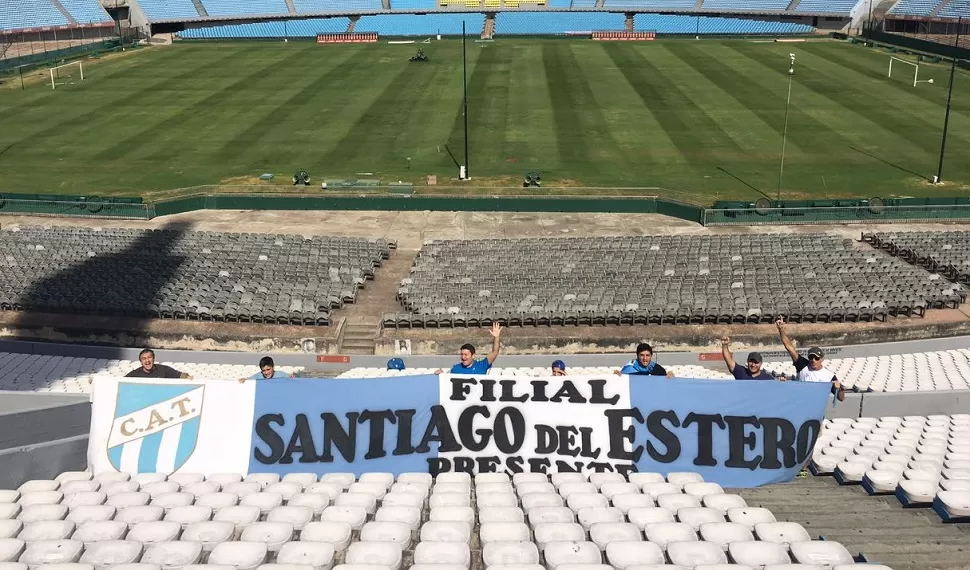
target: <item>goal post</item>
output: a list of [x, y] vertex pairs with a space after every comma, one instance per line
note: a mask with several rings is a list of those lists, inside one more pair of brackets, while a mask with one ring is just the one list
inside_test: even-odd
[[56, 89], [56, 86], [61, 85], [71, 84], [84, 80], [83, 64], [79, 61], [77, 61], [49, 68], [52, 89]]
[[931, 78], [927, 80], [919, 80], [920, 61], [912, 61], [896, 56], [890, 56], [888, 78], [892, 78], [894, 62], [896, 65], [897, 75], [899, 75], [900, 65], [907, 66], [902, 69], [912, 68], [913, 72], [913, 87], [916, 87], [918, 83], [932, 83], [935, 81]]

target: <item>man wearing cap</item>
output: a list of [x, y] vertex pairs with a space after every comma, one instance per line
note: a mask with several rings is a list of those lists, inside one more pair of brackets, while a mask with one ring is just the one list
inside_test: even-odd
[[784, 320], [780, 318], [775, 322], [782, 342], [792, 359], [797, 372], [794, 380], [808, 382], [831, 382], [832, 390], [836, 395], [839, 401], [843, 401], [845, 397], [844, 389], [834, 373], [823, 365], [824, 352], [818, 347], [814, 346], [807, 351], [807, 358], [801, 356], [797, 351], [787, 332]]
[[404, 371], [406, 368], [404, 360], [400, 358], [393, 358], [388, 361], [386, 365], [386, 369], [389, 370]]
[[563, 360], [556, 360], [552, 362], [551, 366], [552, 376], [566, 376], [566, 366]]
[[747, 366], [742, 366], [734, 360], [733, 355], [730, 349], [730, 339], [727, 335], [721, 338], [722, 348], [722, 356], [731, 374], [738, 380], [774, 380], [776, 378], [762, 368], [763, 359], [761, 354], [757, 352], [750, 352], [747, 358]]

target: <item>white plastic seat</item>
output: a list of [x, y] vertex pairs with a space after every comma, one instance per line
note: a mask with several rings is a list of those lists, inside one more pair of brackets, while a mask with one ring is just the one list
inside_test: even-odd
[[262, 492], [262, 487], [258, 482], [252, 481], [241, 481], [239, 482], [228, 483], [223, 485], [222, 490], [224, 492], [235, 494], [240, 500], [246, 496]]
[[558, 492], [563, 498], [568, 499], [573, 494], [577, 493], [596, 494], [599, 492], [597, 488], [594, 484], [587, 482], [567, 482], [569, 483], [564, 483], [558, 487]]
[[136, 482], [143, 486], [154, 483], [163, 482], [167, 481], [167, 474], [163, 473], [140, 473], [132, 476], [131, 480]]
[[[417, 530], [420, 525], [422, 513], [420, 509], [412, 507], [392, 506], [381, 507], [375, 514], [374, 520], [380, 522], [403, 522], [407, 524], [411, 527], [412, 531]], [[471, 511], [471, 521], [465, 520], [461, 521], [472, 525], [474, 518], [474, 512]], [[439, 518], [448, 515], [445, 513], [438, 513]], [[468, 511], [464, 511], [467, 519], [467, 512], [472, 510], [468, 507]], [[433, 510], [430, 515], [434, 518], [435, 514]], [[441, 519], [430, 518], [432, 521]]]
[[464, 522], [470, 524], [474, 524], [475, 518], [475, 510], [468, 506], [463, 507], [442, 507], [430, 509], [429, 520], [442, 522], [453, 521]]
[[515, 473], [512, 478], [512, 482], [517, 488], [521, 485], [525, 484], [542, 483], [550, 483], [548, 475], [541, 473], [522, 472], [524, 473]]
[[531, 532], [529, 527], [525, 523], [519, 522], [488, 522], [480, 524], [479, 531], [480, 540], [483, 545], [490, 542], [510, 542], [527, 541], [531, 540]]
[[316, 474], [312, 473], [286, 473], [280, 481], [288, 483], [296, 483], [303, 489], [304, 489], [317, 482], [318, 478]]
[[[467, 544], [470, 542], [472, 529], [470, 524], [461, 522], [428, 522], [421, 526], [420, 535], [421, 542], [462, 542]], [[404, 523], [388, 523], [391, 524], [406, 524]]]
[[489, 493], [477, 496], [476, 504], [479, 509], [485, 508], [502, 507], [516, 507], [518, 504], [518, 498], [514, 493], [508, 492], [510, 493]]
[[171, 481], [153, 481], [155, 482], [143, 483], [139, 491], [147, 493], [154, 499], [157, 495], [180, 492], [181, 487], [177, 482]]
[[[402, 552], [399, 544], [384, 542], [356, 542], [351, 544], [347, 551], [345, 559], [347, 564], [357, 564], [378, 565], [388, 567], [392, 570], [399, 570], [402, 560]], [[451, 544], [449, 543], [438, 543], [441, 544]]]
[[768, 542], [756, 541], [745, 542], [741, 541], [731, 543], [728, 548], [731, 559], [736, 563], [751, 566], [757, 568], [773, 564], [789, 564], [791, 560], [785, 547], [780, 544]]
[[579, 512], [581, 509], [593, 507], [605, 508], [610, 505], [609, 501], [606, 496], [596, 493], [573, 493], [568, 498], [566, 502], [568, 507], [575, 512]]
[[601, 564], [602, 556], [600, 549], [595, 543], [575, 541], [555, 541], [547, 544], [544, 550], [544, 557], [547, 570], [553, 570], [564, 565], [583, 564]]
[[0, 520], [4, 520], [15, 519], [20, 513], [22, 509], [21, 505], [14, 503], [4, 503], [0, 502]]
[[360, 532], [360, 542], [377, 542], [397, 544], [402, 550], [408, 549], [411, 543], [411, 527], [405, 523], [399, 522], [370, 522], [364, 524]]
[[52, 540], [28, 543], [20, 556], [19, 561], [27, 564], [32, 567], [36, 566], [54, 564], [78, 562], [84, 548], [83, 542], [69, 540]]
[[611, 501], [617, 495], [623, 494], [640, 493], [640, 487], [636, 485], [621, 480], [620, 482], [614, 481], [606, 482], [601, 485], [599, 492], [604, 496]]
[[181, 487], [185, 487], [189, 485], [205, 481], [204, 475], [200, 473], [194, 473], [187, 472], [183, 473], [174, 473], [168, 476], [166, 480], [178, 483]]
[[[27, 564], [19, 562], [0, 562], [0, 570], [29, 570]], [[538, 570], [542, 570], [540, 566]]]
[[13, 519], [8, 519], [6, 520], [0, 520], [0, 539], [11, 538], [16, 538], [19, 533], [21, 532], [24, 527], [23, 523], [19, 520]]
[[470, 485], [468, 483], [454, 482], [439, 482], [441, 481], [435, 483], [432, 489], [432, 495], [437, 494], [446, 494], [453, 493], [465, 495], [470, 495], [471, 489]]
[[193, 505], [175, 507], [169, 510], [165, 515], [163, 520], [179, 523], [184, 528], [191, 524], [200, 522], [209, 521], [212, 517], [213, 511], [210, 507]]
[[670, 483], [662, 482], [660, 483], [647, 483], [641, 486], [642, 494], [649, 496], [652, 500], [656, 501], [659, 496], [667, 494], [678, 494], [682, 491], [679, 487]]
[[665, 559], [663, 550], [656, 544], [639, 540], [637, 541], [612, 541], [606, 547], [605, 552], [608, 562], [617, 570], [625, 570], [642, 564], [663, 564]]
[[496, 483], [510, 483], [511, 481], [507, 474], [503, 473], [480, 473], [474, 476], [474, 481], [476, 485]]
[[679, 522], [685, 523], [692, 527], [697, 532], [703, 523], [724, 522], [724, 516], [716, 509], [705, 507], [684, 507], [676, 511], [676, 515]]
[[63, 494], [58, 491], [34, 491], [22, 492], [18, 502], [24, 508], [34, 505], [53, 505], [60, 504], [63, 499]]
[[284, 501], [288, 501], [296, 495], [303, 492], [304, 486], [299, 483], [291, 481], [290, 482], [282, 481], [270, 484], [265, 487], [264, 492], [275, 493], [279, 494], [283, 497]]
[[287, 506], [298, 507], [306, 507], [311, 509], [313, 519], [319, 518], [325, 508], [331, 504], [330, 497], [326, 495], [314, 493], [301, 493], [292, 498], [289, 502]]
[[425, 501], [425, 496], [416, 492], [399, 492], [393, 491], [386, 494], [381, 502], [382, 505], [391, 506], [406, 506], [418, 508], [423, 508]]
[[400, 473], [397, 479], [398, 483], [420, 483], [429, 488], [433, 482], [433, 478], [429, 473], [417, 472], [411, 472], [407, 473]]
[[476, 495], [482, 495], [496, 493], [508, 494], [515, 492], [511, 484], [507, 482], [493, 482], [491, 483], [476, 483]]
[[727, 517], [729, 521], [743, 524], [753, 531], [757, 523], [776, 522], [774, 515], [768, 509], [757, 507], [744, 507], [742, 508], [732, 508], [727, 510]]
[[292, 524], [279, 522], [275, 522], [257, 521], [247, 526], [242, 532], [240, 540], [246, 542], [262, 542], [266, 543], [269, 552], [277, 552], [284, 543], [292, 540], [294, 536], [294, 529]]
[[253, 493], [240, 497], [239, 505], [244, 506], [253, 506], [259, 508], [261, 516], [265, 516], [273, 509], [283, 504], [283, 497], [280, 493], [261, 492]]
[[236, 531], [235, 524], [225, 521], [204, 521], [190, 524], [185, 527], [181, 536], [181, 540], [196, 542], [202, 545], [203, 552], [211, 552], [216, 545], [225, 542], [231, 541]]
[[350, 491], [340, 494], [334, 499], [334, 507], [358, 507], [363, 509], [368, 515], [376, 512], [378, 499], [377, 496], [371, 493]]
[[177, 540], [182, 530], [181, 525], [175, 522], [157, 521], [149, 521], [145, 522], [139, 522], [131, 526], [126, 539], [146, 544], [161, 542], [165, 542]]
[[580, 524], [572, 522], [547, 522], [536, 524], [533, 529], [534, 540], [539, 550], [543, 552], [547, 544], [551, 542], [568, 541], [584, 541], [586, 538], [586, 532]]
[[238, 505], [239, 497], [235, 493], [223, 492], [218, 492], [206, 494], [197, 497], [194, 504], [197, 506], [204, 506], [212, 508], [214, 512], [225, 507]]
[[522, 510], [517, 507], [487, 507], [479, 510], [478, 517], [480, 523], [500, 522], [511, 523], [520, 523], [525, 521], [525, 515]]
[[105, 504], [120, 509], [136, 506], [141, 506], [148, 505], [151, 500], [151, 495], [146, 492], [122, 492], [107, 497]]
[[255, 506], [234, 505], [222, 508], [216, 511], [213, 515], [212, 520], [232, 523], [235, 527], [234, 536], [238, 537], [246, 527], [258, 521], [260, 516], [260, 509]]
[[157, 564], [166, 569], [180, 569], [187, 565], [198, 563], [202, 556], [202, 544], [195, 542], [183, 541], [169, 542], [157, 543], [147, 546], [141, 560], [143, 563]]
[[351, 542], [352, 530], [350, 524], [342, 521], [317, 521], [306, 524], [300, 536], [300, 541], [309, 542], [323, 542], [333, 544], [336, 551], [345, 551]]
[[666, 482], [662, 474], [650, 472], [638, 472], [636, 473], [630, 473], [628, 478], [630, 483], [636, 484], [642, 489], [643, 485], [647, 484], [660, 483]]
[[357, 482], [364, 484], [373, 484], [380, 485], [387, 489], [394, 483], [394, 474], [387, 472], [369, 472], [361, 474]]
[[62, 485], [72, 482], [81, 482], [93, 480], [93, 474], [87, 471], [66, 471], [68, 472], [63, 472], [56, 477], [55, 480]]
[[0, 538], [0, 562], [17, 562], [25, 549], [26, 543], [22, 540], [15, 538]]
[[699, 541], [689, 541], [687, 542], [672, 542], [667, 545], [667, 554], [673, 564], [693, 568], [701, 565], [728, 564], [726, 553], [717, 544]]
[[852, 564], [854, 561], [852, 556], [842, 544], [832, 541], [806, 541], [790, 543], [790, 548], [793, 560], [798, 563], [807, 564], [816, 564], [825, 567], [830, 567], [841, 564]]
[[80, 562], [93, 564], [97, 568], [113, 567], [118, 564], [126, 564], [138, 562], [143, 555], [143, 546], [140, 542], [121, 540], [108, 540], [95, 542], [86, 545], [84, 553], [80, 557]]
[[622, 474], [614, 472], [596, 472], [589, 475], [589, 482], [601, 489], [605, 485], [609, 483], [625, 483], [625, 479]]
[[232, 566], [239, 570], [254, 570], [266, 560], [268, 551], [266, 542], [224, 542], [216, 545], [210, 554], [208, 560], [208, 565], [227, 565]]
[[588, 477], [582, 473], [576, 473], [564, 472], [562, 473], [554, 473], [550, 475], [550, 481], [555, 487], [560, 488], [563, 484], [575, 482], [588, 482]]
[[355, 506], [330, 506], [325, 509], [321, 515], [321, 521], [336, 521], [347, 522], [355, 530], [359, 530], [363, 525], [367, 518], [367, 512], [363, 507]]
[[606, 550], [607, 545], [613, 542], [631, 542], [642, 540], [642, 535], [640, 530], [635, 524], [624, 522], [599, 522], [591, 525], [589, 529], [590, 540], [598, 546], [602, 550]]
[[639, 493], [624, 493], [614, 495], [611, 500], [613, 506], [620, 510], [625, 516], [630, 509], [638, 507], [651, 507], [655, 505], [654, 501], [649, 496]]
[[675, 522], [675, 515], [670, 510], [658, 507], [636, 507], [629, 510], [627, 514], [627, 518], [629, 522], [636, 525], [639, 529], [643, 530], [647, 524], [669, 522]]
[[898, 484], [899, 480], [903, 478], [902, 465], [899, 470], [885, 469], [871, 469], [866, 472], [863, 479], [863, 484], [868, 483], [876, 493], [890, 493], [894, 492]]
[[116, 494], [128, 492], [138, 492], [140, 488], [139, 482], [131, 481], [115, 481], [111, 482], [104, 482], [100, 490], [110, 497]]
[[335, 549], [332, 544], [319, 542], [290, 542], [283, 545], [277, 555], [277, 562], [281, 564], [293, 564], [306, 565], [316, 570], [328, 570], [332, 568], [335, 556]]
[[92, 479], [100, 482], [103, 484], [107, 484], [117, 482], [126, 482], [131, 479], [130, 474], [121, 472], [109, 471], [95, 475]]
[[[457, 565], [467, 569], [470, 566], [471, 556], [468, 544], [463, 542], [422, 542], [415, 547], [413, 555], [414, 564], [438, 564]], [[488, 549], [487, 544], [483, 548]]]
[[[62, 503], [66, 505], [70, 508], [74, 508], [79, 506], [100, 505], [106, 503], [107, 495], [103, 492], [90, 490], [88, 491], [79, 491], [70, 493], [65, 495]], [[81, 482], [74, 482], [69, 484], [81, 483]], [[82, 482], [84, 483], [92, 483], [94, 482]]]
[[336, 484], [332, 483], [317, 482], [306, 488], [304, 492], [310, 494], [322, 494], [328, 496], [332, 502], [334, 498], [344, 491], [342, 487]]
[[356, 480], [354, 473], [326, 473], [320, 477], [319, 482], [326, 483], [331, 483], [336, 485], [345, 490], [349, 488]]
[[562, 507], [565, 503], [564, 499], [557, 494], [551, 493], [530, 493], [520, 497], [522, 507], [528, 514], [533, 508], [552, 507]]
[[652, 523], [645, 525], [644, 531], [647, 540], [656, 544], [665, 550], [668, 543], [673, 542], [681, 542], [694, 541], [698, 540], [696, 532], [686, 523], [674, 522], [666, 523]]
[[898, 493], [902, 494], [908, 503], [913, 504], [927, 504], [931, 503], [939, 487], [937, 481], [917, 480], [904, 480], [899, 481], [898, 488]]
[[192, 505], [195, 500], [195, 496], [189, 493], [177, 492], [161, 493], [154, 496], [151, 500], [149, 504], [161, 507], [167, 511], [174, 508]]
[[723, 494], [723, 489], [719, 484], [711, 482], [694, 482], [690, 483], [686, 483], [683, 490], [685, 494], [691, 495], [701, 499], [706, 496], [709, 495]]
[[471, 504], [471, 499], [469, 495], [464, 493], [432, 493], [429, 499], [429, 506], [433, 509], [441, 507], [469, 507]]
[[74, 521], [59, 520], [57, 521], [39, 521], [25, 524], [23, 528], [17, 537], [28, 543], [39, 541], [52, 540], [62, 540], [70, 538], [75, 530], [75, 525]]
[[770, 542], [780, 544], [787, 548], [791, 543], [796, 542], [810, 541], [811, 537], [802, 525], [792, 522], [772, 522], [768, 523], [759, 523], [755, 525], [755, 534], [760, 541]]
[[541, 481], [519, 483], [515, 485], [515, 493], [521, 497], [528, 494], [537, 493], [556, 493], [556, 487], [544, 479]]
[[381, 502], [386, 502], [389, 494], [416, 494], [421, 496], [423, 501], [426, 501], [430, 495], [431, 490], [430, 485], [426, 485], [422, 483], [414, 482], [410, 483], [406, 482], [399, 482], [393, 484], [388, 491], [388, 493]]
[[[482, 553], [483, 561], [486, 567], [490, 567], [496, 565], [530, 565], [539, 563], [539, 552], [537, 547], [534, 543], [528, 542], [492, 542], [483, 546]], [[553, 542], [549, 544], [568, 544], [562, 543]]]
[[708, 522], [700, 525], [699, 530], [700, 537], [704, 541], [718, 545], [722, 550], [726, 552], [730, 544], [734, 542], [754, 541], [755, 539], [750, 529], [746, 526], [738, 523], [728, 522]]
[[118, 509], [115, 515], [114, 520], [125, 522], [130, 528], [138, 523], [160, 521], [164, 515], [164, 511], [161, 507], [144, 505], [146, 506], [136, 506]]
[[604, 522], [614, 522], [618, 523], [624, 521], [624, 515], [620, 510], [614, 507], [589, 507], [578, 510], [577, 517], [579, 522], [588, 532], [593, 524]]
[[56, 491], [60, 486], [60, 482], [53, 480], [28, 480], [20, 485], [17, 490], [22, 494], [37, 492]]
[[288, 505], [286, 506], [276, 507], [267, 514], [266, 521], [271, 522], [279, 522], [291, 524], [296, 532], [300, 532], [307, 524], [313, 520], [313, 510], [309, 507]]
[[263, 490], [270, 485], [278, 482], [281, 480], [280, 475], [273, 473], [251, 473], [242, 480], [245, 482], [251, 482], [258, 483]]
[[682, 490], [687, 483], [704, 482], [703, 478], [700, 474], [692, 472], [671, 472], [667, 474], [667, 482], [676, 485]]

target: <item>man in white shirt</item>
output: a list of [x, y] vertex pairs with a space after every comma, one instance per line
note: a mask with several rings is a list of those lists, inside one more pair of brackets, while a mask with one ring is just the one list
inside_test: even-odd
[[830, 382], [834, 393], [839, 401], [844, 401], [845, 396], [844, 389], [835, 374], [823, 365], [824, 353], [819, 347], [813, 346], [807, 351], [807, 358], [800, 355], [791, 340], [786, 329], [784, 320], [779, 318], [776, 323], [782, 343], [792, 359], [796, 370], [795, 380], [809, 382]]

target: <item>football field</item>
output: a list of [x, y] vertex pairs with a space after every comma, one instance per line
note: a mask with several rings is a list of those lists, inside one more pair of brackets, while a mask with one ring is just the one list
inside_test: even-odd
[[[669, 39], [646, 43], [500, 38], [489, 44], [468, 41], [469, 169], [474, 186], [516, 186], [528, 170], [540, 171], [545, 186], [659, 187], [666, 196], [703, 202], [719, 199], [754, 199], [777, 194], [789, 79], [789, 53], [796, 54], [781, 197], [904, 196], [970, 194], [970, 75], [958, 72], [951, 113], [944, 188], [927, 184], [937, 167], [949, 72], [948, 64], [921, 65], [919, 78], [935, 80], [913, 86], [913, 68], [899, 65], [888, 79], [889, 52], [824, 39], [792, 44], [745, 40]], [[424, 183], [427, 175], [436, 174], [440, 185], [454, 185], [464, 154], [461, 41], [446, 40], [424, 45], [318, 45], [307, 42], [182, 43], [85, 63], [85, 81], [51, 88], [39, 71], [28, 77], [26, 91], [11, 77], [0, 89], [0, 192], [141, 195], [206, 184], [247, 183], [268, 172], [285, 184], [295, 170], [308, 170], [314, 181], [363, 178]], [[417, 47], [424, 47], [430, 63], [408, 63]]]

